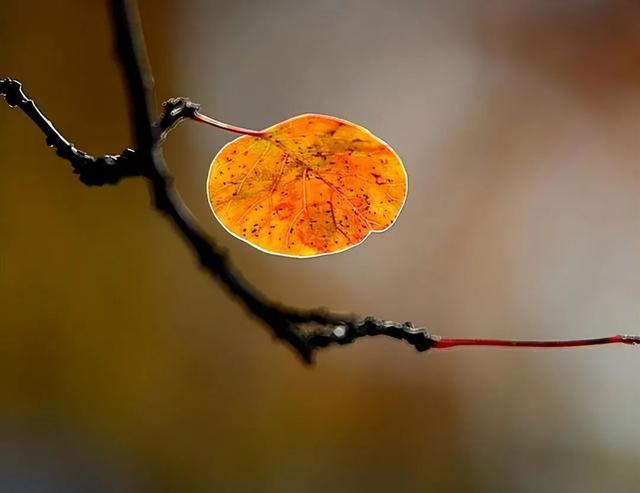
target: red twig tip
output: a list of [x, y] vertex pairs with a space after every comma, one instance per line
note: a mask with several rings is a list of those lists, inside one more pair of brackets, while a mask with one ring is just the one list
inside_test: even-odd
[[640, 336], [626, 335], [615, 335], [608, 337], [587, 339], [569, 340], [550, 340], [546, 341], [536, 340], [483, 339], [463, 338], [441, 338], [435, 341], [432, 347], [435, 349], [445, 349], [464, 346], [500, 347], [515, 348], [565, 348], [612, 344], [628, 344], [633, 345], [640, 344]]

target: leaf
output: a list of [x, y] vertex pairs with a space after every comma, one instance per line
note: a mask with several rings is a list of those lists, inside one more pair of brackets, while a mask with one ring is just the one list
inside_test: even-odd
[[207, 185], [209, 202], [216, 218], [232, 234], [264, 252], [295, 257], [308, 257], [340, 252], [359, 244], [372, 232], [382, 232], [392, 225], [404, 204], [407, 188], [407, 177], [400, 158], [387, 144], [362, 127], [347, 121], [328, 116], [308, 114], [294, 117], [253, 135], [244, 135], [222, 147], [211, 164]]

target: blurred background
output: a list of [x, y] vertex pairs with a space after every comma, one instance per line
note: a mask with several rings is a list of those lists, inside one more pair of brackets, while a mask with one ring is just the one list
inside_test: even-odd
[[[633, 492], [640, 483], [640, 352], [625, 346], [557, 351], [468, 349], [419, 354], [401, 342], [379, 338], [320, 353], [316, 366], [306, 367], [197, 268], [192, 254], [165, 219], [150, 208], [147, 186], [140, 180], [127, 180], [115, 187], [88, 188], [80, 184], [23, 114], [0, 103], [0, 492], [415, 492]], [[141, 0], [141, 13], [160, 100], [189, 95], [212, 117], [258, 129], [303, 112], [328, 113], [360, 123], [390, 143], [403, 158], [411, 181], [408, 201], [395, 227], [340, 255], [301, 260], [266, 255], [226, 234], [210, 213], [204, 190], [209, 163], [219, 148], [234, 136], [192, 122], [180, 126], [166, 142], [166, 156], [186, 201], [246, 276], [272, 298], [300, 307], [327, 306], [337, 310], [415, 323], [441, 335], [528, 338], [574, 338], [640, 331], [640, 163], [640, 4], [616, 0], [392, 1], [384, 0], [267, 1]], [[116, 153], [130, 143], [124, 91], [113, 51], [106, 1], [0, 0], [0, 76], [19, 78], [43, 110], [75, 144], [93, 154]]]

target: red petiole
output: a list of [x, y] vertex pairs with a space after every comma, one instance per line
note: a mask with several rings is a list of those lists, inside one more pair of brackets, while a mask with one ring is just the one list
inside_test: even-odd
[[200, 113], [196, 111], [193, 115], [192, 119], [205, 124], [211, 125], [217, 128], [236, 133], [246, 135], [259, 137], [263, 136], [265, 132], [256, 130], [248, 129], [225, 123], [214, 119]]

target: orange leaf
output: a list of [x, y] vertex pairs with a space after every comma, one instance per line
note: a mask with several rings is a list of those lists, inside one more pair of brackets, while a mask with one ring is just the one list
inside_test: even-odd
[[400, 158], [388, 145], [361, 126], [329, 116], [310, 114], [294, 117], [253, 135], [244, 135], [224, 146], [213, 160], [208, 177], [208, 199], [215, 217], [230, 233], [267, 253], [298, 257], [309, 257], [343, 251], [360, 243], [372, 232], [382, 232], [392, 225], [404, 204], [407, 188], [407, 177]]

